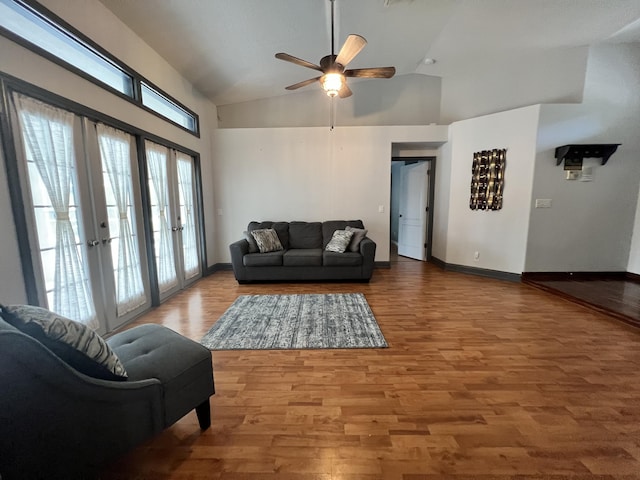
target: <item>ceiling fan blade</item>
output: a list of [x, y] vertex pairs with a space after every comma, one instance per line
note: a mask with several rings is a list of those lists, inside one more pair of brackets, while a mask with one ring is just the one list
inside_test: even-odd
[[343, 71], [346, 77], [375, 78], [390, 78], [394, 76], [395, 72], [395, 67], [377, 67], [373, 68], [351, 69]]
[[352, 34], [347, 37], [347, 38], [338, 55], [336, 58], [335, 62], [345, 66], [362, 50], [367, 43], [366, 39], [360, 35]]
[[352, 92], [348, 85], [345, 82], [340, 90], [339, 89], [338, 96], [341, 98], [346, 98], [352, 95]]
[[287, 61], [295, 64], [301, 66], [313, 69], [319, 71], [323, 71], [321, 67], [317, 65], [302, 59], [293, 56], [285, 53], [278, 53], [274, 56], [281, 60]]
[[285, 87], [286, 90], [295, 90], [302, 87], [309, 85], [319, 80], [320, 78], [321, 77], [316, 77], [303, 81], [299, 82], [295, 84]]

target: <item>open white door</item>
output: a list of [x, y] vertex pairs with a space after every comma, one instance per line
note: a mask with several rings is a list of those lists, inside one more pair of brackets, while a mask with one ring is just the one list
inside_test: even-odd
[[425, 261], [426, 257], [427, 219], [428, 195], [428, 180], [429, 164], [425, 161], [406, 165], [401, 168], [401, 186], [399, 206], [398, 255]]

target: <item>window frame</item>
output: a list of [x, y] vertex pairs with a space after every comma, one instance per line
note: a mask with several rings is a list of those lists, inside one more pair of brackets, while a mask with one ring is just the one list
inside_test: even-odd
[[[20, 240], [31, 238], [34, 226], [30, 224], [22, 205], [24, 194], [21, 182], [22, 174], [19, 170], [15, 148], [15, 138], [9, 115], [9, 101], [14, 91], [66, 110], [91, 121], [103, 123], [131, 134], [136, 138], [139, 174], [141, 178], [147, 178], [147, 170], [144, 141], [150, 140], [170, 149], [174, 149], [192, 157], [194, 161], [195, 186], [197, 205], [197, 217], [199, 232], [202, 277], [207, 275], [207, 256], [201, 162], [200, 154], [195, 151], [103, 113], [0, 71], [0, 147], [3, 151], [11, 206], [14, 221], [26, 296], [29, 304], [42, 305], [38, 284], [39, 268], [32, 258], [31, 242]], [[156, 295], [157, 289], [154, 280], [156, 275], [151, 237], [145, 233], [145, 240], [151, 288], [151, 305], [158, 306], [161, 299]], [[143, 216], [142, 221], [146, 233], [150, 227], [150, 215], [148, 191], [141, 182], [141, 196]]]
[[[130, 96], [103, 82], [75, 65], [71, 64], [52, 53], [0, 25], [0, 34], [10, 40], [89, 81], [94, 84], [183, 130], [195, 136], [200, 138], [200, 125], [199, 116], [193, 111], [123, 62], [111, 54], [101, 46], [51, 11], [34, 0], [7, 0], [29, 11], [57, 30], [89, 54], [107, 62], [131, 78], [132, 86], [132, 91]], [[143, 103], [142, 92], [142, 84], [144, 84], [166, 99], [169, 105], [181, 111], [193, 120], [194, 129], [188, 128]]]

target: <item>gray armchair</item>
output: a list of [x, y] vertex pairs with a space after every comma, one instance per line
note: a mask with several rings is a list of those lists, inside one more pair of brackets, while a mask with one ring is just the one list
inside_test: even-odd
[[77, 372], [37, 340], [21, 332], [0, 318], [0, 476], [1, 480], [41, 478], [52, 479], [92, 478], [110, 461], [157, 434], [195, 408], [202, 430], [210, 426], [209, 397], [215, 392], [210, 350], [160, 325], [142, 325], [115, 335], [107, 341], [126, 368], [129, 378], [122, 382], [96, 379]]

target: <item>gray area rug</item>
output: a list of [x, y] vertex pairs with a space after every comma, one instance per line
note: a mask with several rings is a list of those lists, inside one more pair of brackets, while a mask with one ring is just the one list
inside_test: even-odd
[[200, 343], [212, 350], [265, 349], [332, 349], [355, 348], [386, 348], [387, 344], [366, 300], [362, 293], [354, 294], [307, 294], [285, 295], [240, 295], [202, 339]]

